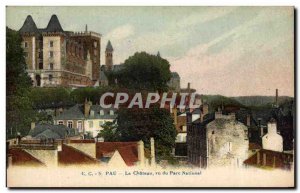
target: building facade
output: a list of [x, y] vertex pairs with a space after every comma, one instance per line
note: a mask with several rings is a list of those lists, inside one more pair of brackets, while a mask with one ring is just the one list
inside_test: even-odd
[[19, 31], [23, 39], [22, 44], [25, 55], [25, 59], [27, 66], [27, 70], [33, 82], [33, 86], [46, 87], [60, 86], [71, 87], [77, 87], [92, 86], [95, 82], [99, 80], [101, 41], [101, 34], [87, 30], [87, 26], [84, 32], [78, 32], [64, 31], [56, 15], [53, 14], [46, 28], [38, 28], [30, 15], [26, 19], [23, 25]]

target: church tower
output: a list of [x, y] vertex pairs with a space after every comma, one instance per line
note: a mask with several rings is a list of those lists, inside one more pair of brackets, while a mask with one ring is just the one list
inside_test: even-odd
[[105, 64], [107, 69], [110, 70], [112, 69], [113, 63], [113, 48], [111, 44], [110, 40], [109, 40], [106, 47], [105, 56]]

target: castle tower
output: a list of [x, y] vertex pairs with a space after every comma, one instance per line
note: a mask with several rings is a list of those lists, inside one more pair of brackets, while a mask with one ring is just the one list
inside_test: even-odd
[[105, 54], [105, 64], [107, 69], [110, 70], [112, 69], [113, 63], [113, 48], [111, 44], [110, 40], [109, 40], [106, 47]]

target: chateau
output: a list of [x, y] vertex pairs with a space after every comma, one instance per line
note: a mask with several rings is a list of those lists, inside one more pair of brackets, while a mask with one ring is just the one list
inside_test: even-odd
[[28, 15], [23, 25], [19, 31], [23, 40], [22, 45], [24, 49], [28, 73], [32, 80], [34, 86], [46, 87], [61, 86], [76, 88], [78, 87], [93, 86], [98, 79], [99, 81], [100, 69], [101, 34], [87, 30], [87, 24], [84, 32], [80, 32], [64, 31], [56, 15], [53, 14], [46, 28], [38, 28], [30, 15]]

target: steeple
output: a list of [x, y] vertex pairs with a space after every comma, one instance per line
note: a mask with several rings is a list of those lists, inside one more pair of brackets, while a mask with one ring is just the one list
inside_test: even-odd
[[111, 43], [110, 40], [109, 40], [106, 47], [105, 56], [105, 60], [106, 68], [109, 70], [111, 70], [113, 65], [113, 48]]
[[113, 52], [113, 48], [111, 43], [110, 40], [109, 40], [106, 47], [106, 52]]
[[86, 33], [88, 31], [88, 27], [86, 23], [85, 30]]
[[36, 25], [31, 15], [28, 15], [23, 25], [20, 29], [19, 32], [22, 33], [33, 33], [38, 32], [37, 26]]
[[46, 31], [49, 32], [63, 32], [63, 30], [61, 26], [57, 16], [56, 15], [52, 15], [50, 20], [47, 26]]

